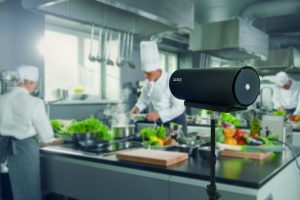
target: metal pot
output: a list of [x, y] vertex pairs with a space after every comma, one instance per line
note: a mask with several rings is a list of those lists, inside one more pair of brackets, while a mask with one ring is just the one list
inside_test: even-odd
[[114, 125], [113, 125], [111, 129], [111, 131], [114, 139], [115, 138], [126, 138], [132, 136], [134, 136], [135, 132], [135, 125], [120, 126]]

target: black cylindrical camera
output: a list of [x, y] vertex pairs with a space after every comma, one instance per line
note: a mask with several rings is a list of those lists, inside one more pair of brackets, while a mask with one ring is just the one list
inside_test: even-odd
[[260, 80], [258, 75], [254, 68], [247, 66], [243, 67], [228, 67], [220, 68], [186, 69], [180, 69], [175, 71], [170, 78], [169, 84], [171, 92], [176, 98], [192, 102], [209, 105], [232, 107], [246, 107], [252, 104], [256, 99], [260, 90]]

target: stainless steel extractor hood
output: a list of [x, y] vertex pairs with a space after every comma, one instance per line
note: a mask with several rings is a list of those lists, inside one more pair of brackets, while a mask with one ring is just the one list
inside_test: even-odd
[[156, 0], [102, 0], [95, 0], [97, 1], [132, 13], [167, 25], [178, 28], [184, 28], [193, 29], [194, 25], [194, 0], [170, 0], [166, 1]]
[[207, 52], [218, 57], [229, 59], [243, 59], [258, 58], [262, 60], [267, 60], [268, 54], [269, 38], [267, 34], [257, 29], [249, 24], [237, 18], [235, 19], [225, 21], [208, 23], [208, 24], [195, 25], [195, 29], [191, 31], [189, 42], [189, 49], [193, 51]]
[[171, 0], [167, 1], [155, 0], [142, 0], [144, 1], [136, 0], [22, 0], [23, 6], [28, 9], [36, 9], [44, 12], [48, 14], [87, 24], [95, 23], [109, 28], [128, 31], [142, 35], [150, 35], [167, 31], [188, 30], [193, 29], [194, 23], [194, 0]]
[[254, 60], [253, 62], [253, 66], [260, 68], [300, 68], [300, 51], [294, 48], [290, 47], [289, 48], [279, 49], [273, 49], [269, 50], [269, 56], [268, 60], [264, 61], [258, 60]]

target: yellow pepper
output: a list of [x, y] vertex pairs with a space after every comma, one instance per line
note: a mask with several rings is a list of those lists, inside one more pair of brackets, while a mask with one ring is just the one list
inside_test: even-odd
[[237, 145], [237, 140], [234, 138], [226, 138], [224, 144], [233, 145]]

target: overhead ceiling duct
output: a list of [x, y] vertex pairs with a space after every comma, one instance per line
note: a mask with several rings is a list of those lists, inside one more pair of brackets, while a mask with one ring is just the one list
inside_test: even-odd
[[23, 6], [29, 9], [37, 9], [49, 14], [87, 24], [95, 23], [96, 24], [114, 29], [130, 31], [142, 35], [149, 35], [170, 30], [179, 30], [183, 31], [192, 29], [194, 25], [194, 0], [174, 0], [170, 1], [152, 0], [142, 0], [144, 1], [136, 0], [22, 0]]
[[299, 12], [300, 8], [300, 1], [298, 0], [289, 0], [281, 1], [283, 0], [280, 0], [276, 1], [267, 1], [254, 3], [247, 7], [241, 12], [240, 17], [245, 20], [245, 21], [250, 22], [254, 21], [256, 18], [271, 17], [287, 15]]
[[259, 68], [286, 68], [284, 69], [291, 68], [300, 68], [300, 51], [294, 48], [290, 47], [289, 48], [279, 49], [272, 49], [269, 51], [269, 55], [268, 60], [264, 61], [258, 60], [253, 60], [253, 64], [252, 65]]
[[281, 36], [274, 36], [270, 37], [270, 45], [269, 45], [271, 49], [278, 48], [286, 48], [292, 46], [296, 47], [300, 47], [300, 37], [299, 35], [291, 36], [279, 35]]
[[233, 19], [225, 21], [198, 25], [194, 26], [196, 27], [191, 32], [189, 40], [189, 49], [193, 51], [208, 52], [213, 55], [223, 58], [228, 59], [243, 59], [258, 58], [262, 60], [266, 60], [268, 55], [268, 51], [269, 41], [268, 35], [245, 22], [240, 19]]

